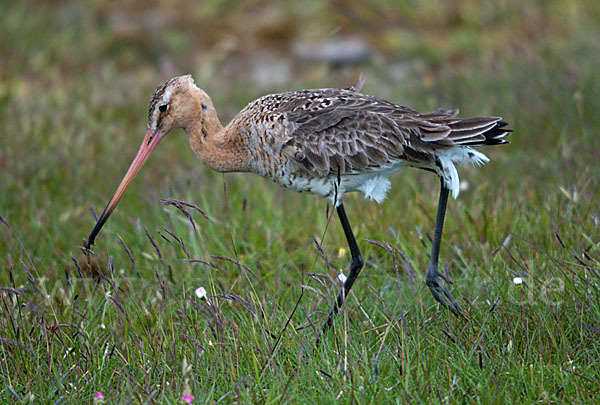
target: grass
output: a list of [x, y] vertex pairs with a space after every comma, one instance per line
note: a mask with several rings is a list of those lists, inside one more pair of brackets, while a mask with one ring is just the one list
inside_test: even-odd
[[[51, 2], [3, 4], [0, 16], [0, 258], [1, 401], [89, 402], [101, 391], [108, 402], [181, 402], [182, 393], [194, 394], [197, 403], [368, 402], [419, 402], [470, 403], [591, 402], [599, 395], [600, 273], [599, 64], [600, 12], [595, 2], [500, 2], [493, 7], [471, 2], [445, 8], [425, 0], [415, 8], [380, 0], [306, 7], [231, 1], [224, 6], [163, 5], [159, 29], [148, 29], [136, 1], [119, 7], [99, 0], [89, 7]], [[252, 174], [215, 174], [197, 162], [180, 131], [169, 135], [140, 174], [97, 240], [95, 266], [84, 265], [79, 247], [95, 222], [90, 208], [101, 210], [128, 166], [143, 134], [148, 96], [171, 69], [174, 74], [190, 71], [213, 98], [224, 123], [249, 101], [267, 92], [314, 86], [347, 86], [362, 70], [368, 79], [364, 91], [424, 110], [460, 106], [463, 115], [501, 114], [515, 131], [510, 145], [486, 150], [492, 161], [483, 168], [461, 168], [466, 188], [449, 207], [440, 259], [454, 281], [451, 289], [468, 316], [459, 320], [437, 306], [423, 283], [434, 220], [437, 183], [431, 174], [408, 170], [396, 176], [388, 199], [379, 206], [352, 194], [345, 198], [346, 209], [367, 263], [335, 325], [317, 350], [313, 341], [338, 289], [336, 274], [350, 262], [343, 233], [326, 202], [313, 196], [290, 193]], [[379, 54], [369, 63], [351, 68], [309, 64], [295, 66], [289, 83], [264, 88], [252, 81], [245, 68], [258, 42], [288, 58], [285, 41], [326, 37], [338, 25], [365, 38]], [[400, 59], [405, 78], [395, 82], [388, 67]], [[191, 201], [199, 208], [178, 208], [161, 200]], [[209, 294], [200, 301], [193, 292], [202, 285]], [[310, 31], [301, 29], [297, 20], [306, 20]]]

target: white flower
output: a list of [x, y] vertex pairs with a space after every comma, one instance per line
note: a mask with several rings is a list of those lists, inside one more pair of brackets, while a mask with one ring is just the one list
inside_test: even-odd
[[199, 287], [195, 290], [195, 294], [198, 299], [205, 299], [207, 295], [206, 289], [203, 287]]
[[523, 282], [522, 278], [517, 276], [513, 278], [513, 282], [515, 285], [519, 285], [523, 283]]
[[343, 272], [341, 270], [338, 276], [338, 280], [343, 283], [345, 283], [347, 279], [347, 278]]
[[186, 359], [184, 356], [182, 363], [182, 372], [184, 376], [190, 372], [192, 368], [193, 367], [189, 364], [188, 364]]

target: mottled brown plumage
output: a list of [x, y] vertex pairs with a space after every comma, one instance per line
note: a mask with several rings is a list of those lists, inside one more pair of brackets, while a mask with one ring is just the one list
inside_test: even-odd
[[435, 153], [460, 145], [479, 145], [504, 142], [499, 139], [507, 133], [503, 130], [494, 131], [504, 126], [499, 117], [462, 119], [457, 117], [458, 111], [423, 114], [404, 106], [346, 89], [316, 89], [269, 95], [256, 100], [243, 109], [225, 129], [229, 132], [256, 135], [252, 129], [262, 125], [271, 153], [280, 153], [295, 161], [310, 175], [321, 176], [358, 173], [364, 171], [376, 170], [399, 161], [405, 161], [418, 166], [434, 164]]
[[[413, 166], [434, 171], [444, 178], [455, 197], [458, 193], [458, 177], [453, 163], [471, 162], [478, 165], [488, 160], [484, 155], [473, 150], [472, 146], [500, 144], [508, 133], [499, 117], [457, 118], [458, 111], [439, 112], [423, 114], [407, 107], [359, 93], [361, 83], [347, 89], [314, 89], [268, 95], [251, 102], [225, 127], [221, 125], [212, 102], [206, 93], [195, 86], [189, 75], [169, 80], [157, 89], [150, 102], [148, 127], [165, 133], [176, 127], [184, 127], [194, 151], [205, 164], [218, 171], [250, 171], [269, 178], [284, 187], [300, 191], [313, 192], [338, 203], [344, 192], [362, 190], [365, 181], [376, 178], [375, 189], [380, 188], [379, 193], [364, 194], [381, 202], [389, 185], [386, 177], [406, 166]], [[164, 112], [159, 111], [160, 105], [167, 106]]]
[[210, 97], [195, 85], [190, 75], [173, 78], [158, 87], [151, 98], [148, 114], [148, 130], [137, 156], [89, 237], [88, 248], [136, 174], [163, 137], [173, 129], [183, 128], [195, 153], [204, 164], [220, 172], [253, 172], [270, 179], [284, 187], [303, 192], [311, 192], [331, 200], [337, 208], [352, 254], [351, 272], [326, 324], [330, 323], [362, 267], [362, 258], [343, 208], [342, 199], [345, 192], [361, 191], [369, 198], [382, 202], [390, 186], [388, 176], [408, 166], [429, 170], [438, 174], [442, 182], [431, 261], [427, 274], [427, 283], [436, 299], [458, 314], [461, 309], [438, 279], [444, 277], [437, 271], [437, 258], [447, 197], [450, 190], [455, 198], [459, 190], [458, 174], [455, 165], [462, 163], [483, 164], [490, 159], [472, 147], [507, 143], [503, 138], [511, 131], [504, 128], [507, 124], [498, 117], [459, 118], [457, 110], [423, 114], [404, 106], [360, 93], [362, 77], [355, 86], [344, 89], [329, 88], [297, 91], [264, 96], [250, 103], [224, 128], [220, 122]]

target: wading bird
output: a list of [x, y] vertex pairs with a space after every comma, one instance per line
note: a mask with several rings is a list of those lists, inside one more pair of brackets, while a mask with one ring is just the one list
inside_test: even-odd
[[456, 314], [461, 314], [461, 308], [440, 280], [449, 281], [438, 269], [438, 258], [445, 213], [449, 192], [456, 198], [459, 192], [459, 178], [455, 165], [465, 163], [480, 165], [490, 160], [472, 147], [508, 143], [503, 138], [510, 132], [500, 117], [457, 118], [458, 111], [437, 112], [424, 114], [392, 102], [361, 94], [362, 77], [355, 86], [345, 89], [314, 89], [268, 95], [251, 102], [224, 128], [220, 122], [210, 97], [196, 86], [190, 74], [170, 79], [155, 90], [149, 105], [147, 131], [137, 154], [119, 186], [89, 236], [86, 248], [90, 248], [96, 236], [143, 165], [165, 135], [175, 128], [183, 128], [196, 155], [207, 166], [219, 172], [253, 172], [271, 180], [283, 187], [300, 192], [310, 192], [328, 199], [336, 209], [351, 252], [350, 272], [323, 326], [323, 333], [331, 326], [334, 315], [338, 312], [363, 266], [364, 261], [342, 204], [342, 197], [346, 192], [361, 191], [368, 198], [379, 202], [383, 201], [390, 187], [389, 175], [409, 166], [433, 172], [439, 176], [441, 186], [430, 259], [425, 281], [436, 300]]

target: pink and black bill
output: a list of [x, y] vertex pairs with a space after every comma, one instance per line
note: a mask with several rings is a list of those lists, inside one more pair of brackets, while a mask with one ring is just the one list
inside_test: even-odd
[[94, 243], [96, 237], [109, 217], [116, 207], [118, 203], [131, 183], [151, 154], [165, 135], [159, 130], [154, 130], [148, 129], [138, 152], [117, 189], [108, 203], [89, 236], [86, 245], [86, 249], [89, 249]]

